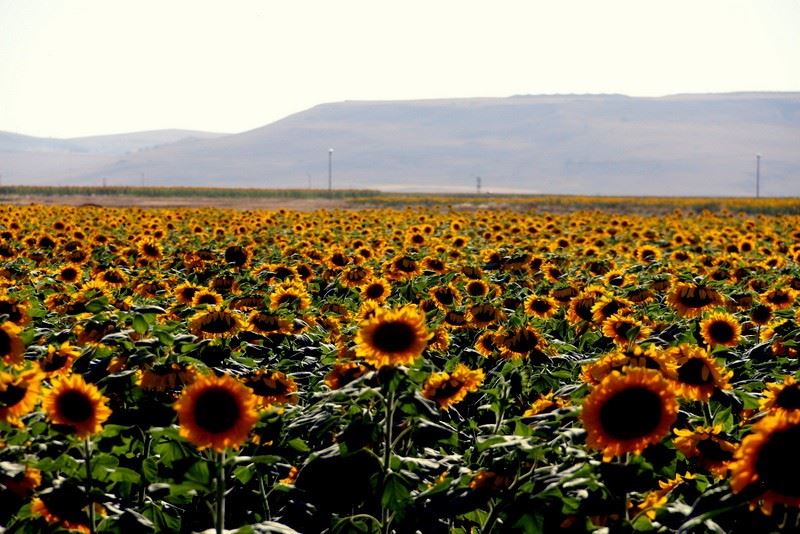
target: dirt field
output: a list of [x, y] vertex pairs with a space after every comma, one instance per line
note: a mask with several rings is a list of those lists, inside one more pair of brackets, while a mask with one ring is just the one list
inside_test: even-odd
[[156, 197], [117, 195], [96, 195], [33, 196], [13, 196], [0, 197], [0, 204], [23, 205], [61, 205], [84, 206], [157, 208], [193, 207], [198, 208], [206, 207], [244, 209], [254, 209], [312, 211], [318, 209], [360, 209], [359, 205], [350, 203], [344, 199], [302, 198], [275, 198], [255, 197], [251, 198], [235, 197], [230, 198], [185, 196], [181, 197]]

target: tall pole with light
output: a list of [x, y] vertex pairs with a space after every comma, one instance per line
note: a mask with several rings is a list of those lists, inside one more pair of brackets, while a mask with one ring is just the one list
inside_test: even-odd
[[332, 194], [332, 158], [334, 150], [333, 148], [329, 148], [328, 155], [329, 155], [328, 162], [328, 178], [329, 178], [328, 182], [328, 186], [329, 194]]
[[759, 153], [757, 154], [756, 155], [756, 198], [760, 198], [760, 166], [761, 154]]

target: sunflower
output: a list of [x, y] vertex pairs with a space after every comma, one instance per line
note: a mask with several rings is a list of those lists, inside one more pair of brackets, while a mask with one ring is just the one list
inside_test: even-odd
[[244, 267], [250, 262], [252, 254], [248, 248], [237, 245], [229, 245], [224, 252], [224, 261], [229, 265], [236, 267]]
[[38, 370], [28, 370], [15, 375], [0, 371], [0, 420], [15, 426], [21, 426], [20, 418], [32, 411], [39, 398], [43, 376]]
[[69, 426], [79, 438], [84, 438], [101, 431], [103, 422], [107, 420], [112, 411], [106, 406], [108, 399], [102, 395], [95, 385], [86, 383], [81, 375], [74, 374], [68, 377], [55, 380], [50, 391], [44, 397], [43, 406], [48, 418], [55, 424]]
[[419, 263], [407, 255], [401, 254], [393, 258], [385, 264], [385, 278], [392, 280], [406, 280], [414, 278], [420, 275], [422, 271]]
[[797, 297], [798, 292], [790, 288], [773, 288], [763, 296], [764, 300], [772, 307], [777, 310], [780, 310], [790, 308], [793, 304]]
[[[222, 304], [224, 297], [215, 291], [201, 288], [196, 288], [191, 297], [191, 305], [195, 307], [203, 305], [212, 306], [218, 306]], [[192, 292], [190, 288], [187, 287], [183, 289], [185, 293]]]
[[541, 333], [531, 326], [521, 326], [516, 328], [503, 327], [496, 333], [495, 342], [500, 350], [500, 356], [507, 359], [520, 359], [528, 357], [542, 357], [546, 356], [545, 351], [547, 344]]
[[731, 388], [728, 380], [733, 376], [733, 372], [718, 364], [703, 348], [685, 344], [668, 349], [667, 353], [674, 359], [677, 366], [675, 382], [677, 394], [684, 398], [701, 401], [707, 401], [716, 389], [726, 390]]
[[503, 313], [494, 306], [487, 303], [485, 304], [478, 304], [470, 307], [467, 312], [467, 320], [472, 327], [483, 328], [491, 325], [497, 322], [503, 318]]
[[587, 446], [602, 451], [604, 462], [628, 452], [640, 453], [649, 445], [660, 442], [669, 432], [670, 427], [677, 417], [678, 404], [667, 380], [658, 371], [639, 368], [631, 368], [624, 374], [614, 371], [603, 380], [584, 400], [581, 418], [587, 433]]
[[428, 341], [426, 349], [434, 350], [442, 352], [446, 351], [450, 344], [450, 335], [447, 328], [440, 326], [431, 332], [431, 336]]
[[613, 371], [621, 371], [628, 367], [635, 367], [655, 370], [661, 373], [666, 379], [674, 379], [676, 371], [676, 365], [672, 357], [663, 351], [651, 346], [645, 350], [637, 345], [628, 347], [625, 351], [614, 351], [602, 356], [597, 360], [583, 366], [580, 375], [581, 379], [588, 384], [597, 385]]
[[382, 278], [373, 278], [361, 286], [361, 295], [363, 299], [380, 303], [386, 300], [386, 299], [391, 293], [391, 286], [388, 281]]
[[793, 376], [785, 375], [782, 383], [770, 383], [766, 384], [766, 397], [760, 401], [760, 406], [761, 410], [769, 412], [776, 412], [783, 411], [792, 412], [800, 409], [800, 385]]
[[163, 256], [163, 250], [158, 241], [152, 238], [148, 238], [143, 240], [138, 244], [137, 251], [140, 257], [150, 261], [159, 261]]
[[343, 270], [339, 278], [342, 285], [349, 288], [358, 287], [370, 280], [372, 273], [371, 269], [360, 265], [355, 265]]
[[424, 383], [422, 391], [422, 396], [428, 399], [436, 401], [441, 409], [445, 410], [463, 400], [469, 392], [477, 391], [486, 376], [482, 369], [472, 370], [460, 362], [451, 373], [443, 372], [432, 373]]
[[28, 306], [10, 297], [4, 296], [0, 296], [0, 315], [8, 315], [8, 321], [22, 327], [30, 323], [31, 319], [28, 313]]
[[485, 357], [491, 357], [495, 355], [498, 349], [496, 342], [496, 334], [490, 331], [486, 331], [478, 337], [474, 345], [474, 349], [480, 354]]
[[773, 316], [773, 309], [769, 306], [762, 304], [758, 304], [751, 308], [750, 315], [751, 322], [759, 327], [768, 324], [772, 320]]
[[19, 473], [14, 476], [9, 473], [0, 474], [0, 482], [6, 489], [14, 494], [20, 499], [28, 499], [35, 489], [41, 485], [42, 479], [40, 470], [32, 467], [26, 467], [24, 472]]
[[569, 406], [569, 400], [561, 397], [554, 398], [554, 393], [551, 391], [546, 394], [540, 395], [538, 399], [532, 403], [528, 409], [527, 408], [521, 417], [531, 417]]
[[290, 333], [292, 325], [289, 320], [275, 313], [262, 311], [253, 311], [249, 316], [247, 324], [248, 329], [260, 334], [270, 336], [268, 335], [286, 334]]
[[417, 307], [412, 305], [407, 305], [397, 310], [377, 309], [373, 317], [360, 323], [356, 338], [356, 354], [373, 366], [377, 368], [387, 365], [400, 365], [413, 363], [423, 352], [430, 337], [425, 322], [425, 317]]
[[524, 305], [526, 312], [542, 319], [547, 319], [554, 316], [559, 311], [559, 303], [553, 298], [545, 296], [532, 295], [526, 299]]
[[460, 302], [460, 296], [455, 288], [451, 283], [443, 286], [434, 287], [429, 290], [429, 295], [439, 309], [445, 312], [453, 306], [457, 306]]
[[191, 385], [184, 389], [174, 406], [178, 416], [181, 436], [187, 439], [199, 449], [212, 448], [218, 452], [222, 452], [227, 448], [238, 448], [246, 439], [259, 417], [256, 407], [258, 402], [249, 388], [228, 375], [217, 376], [204, 376], [199, 378]]
[[284, 306], [294, 310], [305, 310], [311, 305], [311, 299], [306, 289], [301, 283], [293, 282], [278, 284], [269, 296], [270, 300], [270, 308], [276, 311], [279, 307]]
[[[186, 305], [191, 305], [195, 296], [203, 288], [190, 283], [184, 283], [177, 286], [174, 290], [174, 294], [179, 303]], [[216, 301], [211, 304], [221, 304], [221, 296], [219, 302]], [[197, 303], [200, 304], [204, 304], [207, 302]]]
[[703, 339], [710, 348], [719, 345], [730, 347], [734, 347], [738, 344], [741, 333], [741, 326], [735, 317], [727, 313], [721, 312], [716, 312], [709, 316], [700, 323], [701, 333]]
[[630, 311], [633, 303], [625, 299], [619, 297], [603, 296], [598, 299], [592, 307], [592, 320], [597, 323], [601, 324], [614, 315], [622, 315]]
[[754, 432], [746, 437], [736, 451], [731, 469], [731, 488], [735, 494], [747, 490], [751, 495], [755, 493], [752, 504], [759, 505], [765, 514], [771, 514], [775, 503], [796, 507], [800, 506], [800, 457], [796, 454], [800, 447], [800, 412], [791, 412], [766, 417], [753, 426]]
[[705, 469], [711, 472], [715, 477], [722, 478], [726, 476], [737, 448], [736, 444], [726, 440], [721, 436], [722, 428], [721, 424], [710, 427], [699, 427], [692, 429], [674, 429], [675, 437], [674, 442], [675, 446], [686, 458], [695, 460]]
[[26, 349], [20, 336], [21, 328], [12, 322], [5, 322], [0, 327], [0, 356], [5, 364], [10, 365], [16, 365], [22, 363], [23, 360], [22, 355]]
[[40, 516], [47, 522], [51, 529], [62, 529], [83, 534], [89, 534], [92, 530], [90, 524], [89, 506], [94, 506], [96, 510], [105, 515], [105, 509], [97, 503], [92, 503], [87, 494], [74, 484], [63, 484], [55, 488], [50, 488], [40, 493], [38, 497], [33, 499], [31, 505], [31, 513], [35, 516]]
[[324, 380], [325, 384], [332, 390], [339, 389], [347, 385], [356, 380], [368, 372], [368, 367], [355, 362], [341, 362], [335, 364], [332, 370], [326, 376]]
[[52, 345], [48, 346], [48, 351], [46, 355], [37, 362], [41, 371], [48, 376], [65, 375], [70, 373], [72, 364], [80, 354], [80, 349], [65, 341], [58, 348]]
[[294, 380], [283, 373], [279, 371], [268, 371], [259, 369], [244, 376], [242, 380], [245, 386], [249, 388], [255, 394], [262, 405], [277, 404], [296, 403], [298, 387]]
[[567, 319], [572, 325], [576, 325], [582, 322], [591, 322], [593, 315], [592, 309], [599, 299], [606, 295], [605, 290], [597, 286], [591, 286], [584, 290], [581, 294], [571, 300], [567, 312]]
[[189, 330], [195, 335], [202, 338], [219, 338], [233, 336], [243, 327], [241, 318], [237, 314], [226, 309], [215, 306], [206, 310], [195, 314], [189, 321]]
[[651, 334], [651, 328], [644, 324], [630, 315], [614, 314], [602, 323], [602, 331], [605, 336], [611, 339], [618, 345], [624, 347], [638, 341], [644, 340]]
[[194, 381], [196, 377], [196, 372], [193, 366], [185, 363], [176, 363], [168, 364], [158, 364], [151, 367], [137, 372], [137, 382], [140, 388], [151, 391], [167, 391], [178, 388], [182, 388]]
[[490, 289], [488, 284], [484, 281], [480, 279], [472, 279], [467, 282], [464, 286], [464, 292], [471, 297], [484, 297], [489, 293]]
[[722, 296], [715, 290], [701, 285], [681, 283], [677, 283], [667, 297], [667, 301], [681, 316], [689, 318], [694, 317], [701, 314], [705, 309], [722, 304]]

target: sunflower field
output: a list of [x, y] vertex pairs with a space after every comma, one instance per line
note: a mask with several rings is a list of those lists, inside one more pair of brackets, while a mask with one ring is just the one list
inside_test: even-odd
[[800, 215], [679, 209], [653, 214], [594, 209], [555, 214], [523, 209], [454, 210], [445, 206], [299, 212], [214, 209], [121, 209], [89, 207], [0, 206], [0, 519], [6, 532], [382, 532], [768, 532], [800, 530], [800, 307]]

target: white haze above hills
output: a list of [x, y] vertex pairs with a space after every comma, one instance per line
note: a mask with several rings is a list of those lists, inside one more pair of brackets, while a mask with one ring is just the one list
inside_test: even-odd
[[173, 130], [70, 139], [43, 139], [0, 132], [0, 172], [4, 184], [55, 185], [122, 185], [158, 185], [291, 188], [327, 188], [328, 149], [333, 147], [333, 187], [382, 189], [389, 191], [425, 191], [474, 192], [477, 175], [482, 178], [484, 191], [586, 194], [677, 195], [753, 195], [756, 153], [762, 153], [762, 195], [769, 196], [800, 195], [800, 93], [733, 93], [710, 95], [678, 95], [656, 98], [638, 98], [615, 95], [519, 96], [512, 97], [407, 101], [352, 101], [320, 105], [255, 130], [229, 135]]

